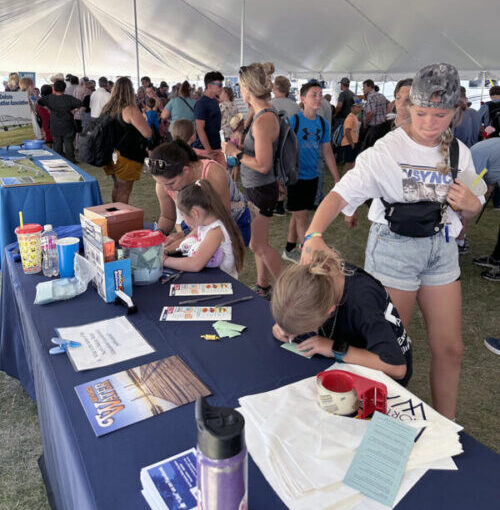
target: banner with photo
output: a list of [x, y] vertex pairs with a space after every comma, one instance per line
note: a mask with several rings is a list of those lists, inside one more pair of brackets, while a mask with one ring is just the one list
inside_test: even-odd
[[29, 105], [28, 96], [26, 91], [11, 92], [5, 91], [7, 92], [0, 92], [0, 128], [5, 127], [29, 125], [32, 124], [31, 110]]
[[240, 87], [238, 83], [238, 76], [232, 76], [230, 77], [225, 77], [225, 87], [229, 87], [233, 90], [234, 96], [234, 103], [237, 107], [239, 113], [242, 113], [246, 117], [248, 113], [248, 107], [247, 103], [242, 100], [241, 94]]

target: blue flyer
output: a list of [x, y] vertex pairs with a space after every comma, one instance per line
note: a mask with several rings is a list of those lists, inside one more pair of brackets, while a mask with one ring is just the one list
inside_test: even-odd
[[188, 450], [152, 465], [141, 469], [141, 481], [143, 488], [143, 494], [148, 503], [152, 507], [167, 510], [195, 510], [197, 506], [196, 471], [196, 452], [194, 448]]

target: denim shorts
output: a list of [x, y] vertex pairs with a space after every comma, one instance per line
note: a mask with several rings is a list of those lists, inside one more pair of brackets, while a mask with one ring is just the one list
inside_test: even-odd
[[460, 271], [458, 250], [454, 237], [447, 243], [444, 234], [440, 232], [432, 236], [423, 238], [414, 238], [400, 235], [391, 231], [387, 225], [377, 223], [373, 223], [370, 229], [365, 255], [365, 270], [380, 281], [386, 287], [407, 291], [416, 291], [421, 286], [434, 286], [445, 285], [457, 280], [460, 275]]

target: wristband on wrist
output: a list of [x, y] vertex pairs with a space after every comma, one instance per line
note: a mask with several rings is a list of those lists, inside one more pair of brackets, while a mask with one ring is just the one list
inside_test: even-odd
[[303, 245], [306, 241], [307, 241], [312, 238], [321, 237], [321, 238], [323, 237], [322, 233], [316, 232], [312, 232], [304, 237]]
[[343, 363], [343, 359], [348, 351], [349, 345], [345, 343], [337, 341], [334, 340], [332, 347], [332, 351], [335, 361], [339, 363]]
[[341, 363], [343, 363], [343, 359], [345, 356], [347, 352], [347, 350], [344, 352], [335, 351], [332, 348], [333, 356], [336, 362]]

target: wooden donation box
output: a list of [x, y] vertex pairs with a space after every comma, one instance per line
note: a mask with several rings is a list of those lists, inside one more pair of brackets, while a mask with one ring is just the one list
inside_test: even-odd
[[93, 222], [101, 227], [102, 231], [102, 235], [112, 238], [117, 244], [122, 235], [130, 231], [143, 229], [144, 217], [144, 212], [143, 210], [124, 203], [117, 202], [90, 207], [84, 209], [84, 216], [88, 218]]

